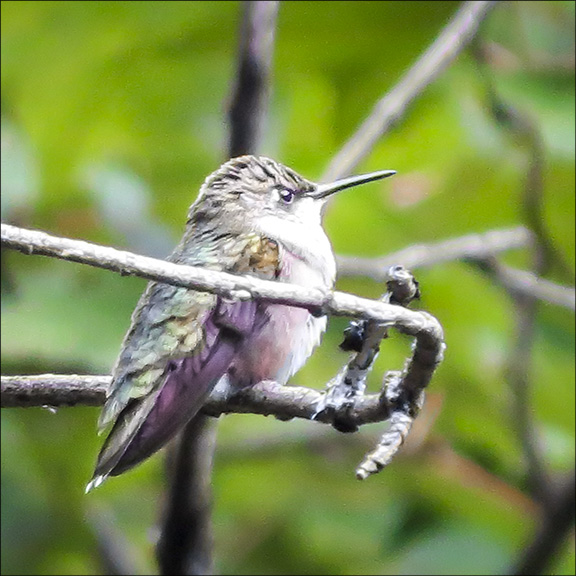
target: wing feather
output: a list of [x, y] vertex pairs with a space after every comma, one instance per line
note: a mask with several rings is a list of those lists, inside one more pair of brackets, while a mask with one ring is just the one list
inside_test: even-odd
[[139, 398], [132, 399], [122, 411], [101, 451], [95, 471], [95, 476], [117, 475], [131, 468], [158, 450], [198, 412], [209, 393], [228, 368], [244, 335], [252, 329], [259, 313], [258, 303], [254, 301], [221, 304], [206, 323], [206, 343], [194, 355], [173, 360], [168, 363], [164, 372], [162, 385], [152, 393]]
[[[244, 337], [267, 322], [265, 307], [257, 301], [228, 301], [212, 294], [156, 283], [150, 283], [134, 311], [131, 324], [113, 372], [113, 380], [99, 423], [100, 430], [115, 422], [99, 454], [94, 478], [89, 487], [99, 484], [107, 475], [117, 475], [131, 468], [159, 449], [198, 412], [209, 393], [228, 369]], [[241, 237], [232, 237], [227, 241], [235, 243], [235, 250], [228, 248], [223, 254], [235, 253], [233, 260], [227, 260], [216, 250], [221, 244], [208, 245], [203, 238], [203, 255], [196, 260], [189, 254], [198, 254], [198, 250], [190, 250], [185, 238], [170, 259], [178, 263], [201, 264], [211, 268], [270, 279], [278, 276], [278, 245], [271, 240], [252, 234]]]

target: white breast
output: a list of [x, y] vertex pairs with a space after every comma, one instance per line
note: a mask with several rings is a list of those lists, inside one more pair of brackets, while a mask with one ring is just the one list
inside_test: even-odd
[[[230, 382], [243, 385], [269, 379], [284, 383], [302, 367], [319, 342], [326, 327], [327, 319], [314, 317], [306, 309], [275, 304], [266, 304], [266, 322], [258, 331], [246, 339], [229, 372]], [[321, 225], [320, 212], [322, 203], [311, 198], [300, 198], [291, 214], [269, 212], [258, 216], [252, 223], [257, 232], [277, 242], [279, 247], [280, 274], [278, 280], [299, 285], [305, 288], [332, 289], [335, 279], [336, 267], [331, 245]]]
[[[289, 324], [286, 343], [290, 342], [284, 362], [275, 378], [280, 382], [284, 383], [303, 366], [315, 348], [320, 342], [322, 335], [326, 328], [327, 321], [326, 317], [317, 318], [310, 314], [307, 310], [277, 305], [272, 305], [269, 309], [272, 324], [277, 326]], [[281, 268], [281, 274], [280, 279], [285, 282], [297, 284], [307, 288], [320, 288], [326, 290], [332, 288], [335, 274], [335, 264], [331, 249], [326, 253], [315, 253], [312, 262], [306, 261], [286, 248], [281, 246], [280, 254]], [[322, 230], [322, 236], [328, 241]]]
[[[327, 324], [326, 317], [316, 318], [305, 309], [277, 304], [266, 304], [266, 312], [267, 319], [264, 325], [244, 342], [241, 350], [233, 363], [233, 368], [229, 373], [230, 381], [239, 385], [245, 385], [267, 379], [271, 379], [283, 384], [303, 366], [319, 342]], [[279, 280], [309, 288], [332, 289], [335, 276], [335, 262], [328, 240], [319, 225], [315, 235], [317, 251], [312, 246], [298, 249], [279, 240], [280, 273]]]

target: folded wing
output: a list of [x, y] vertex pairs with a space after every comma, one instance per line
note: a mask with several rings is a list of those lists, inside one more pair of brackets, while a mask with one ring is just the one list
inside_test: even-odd
[[100, 484], [108, 475], [118, 475], [138, 464], [159, 449], [196, 414], [213, 388], [229, 367], [242, 341], [257, 326], [261, 326], [263, 322], [261, 307], [257, 301], [229, 302], [219, 299], [216, 306], [203, 323], [203, 340], [192, 355], [186, 357], [170, 359], [159, 379], [159, 383], [143, 396], [129, 399], [119, 415], [100, 453], [93, 479], [88, 489]]

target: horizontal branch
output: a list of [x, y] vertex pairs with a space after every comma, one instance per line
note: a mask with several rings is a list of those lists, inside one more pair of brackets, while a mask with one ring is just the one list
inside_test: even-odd
[[485, 273], [512, 293], [518, 295], [529, 297], [535, 300], [539, 300], [567, 308], [573, 311], [576, 309], [576, 291], [574, 287], [563, 286], [543, 278], [530, 271], [522, 270], [507, 266], [491, 258], [473, 260], [473, 263]]
[[467, 235], [431, 243], [414, 245], [382, 257], [372, 258], [364, 258], [341, 255], [337, 256], [338, 272], [339, 276], [365, 276], [381, 282], [388, 280], [387, 270], [392, 266], [400, 264], [409, 269], [428, 267], [442, 263], [456, 260], [485, 258], [508, 250], [528, 247], [533, 244], [533, 235], [527, 228], [520, 226], [513, 228], [491, 230], [483, 233]]
[[1, 245], [29, 254], [39, 254], [102, 268], [125, 275], [132, 275], [169, 284], [213, 293], [227, 298], [238, 299], [260, 298], [272, 302], [310, 309], [315, 313], [372, 319], [395, 326], [408, 335], [425, 338], [442, 339], [442, 329], [437, 320], [428, 314], [340, 292], [327, 292], [317, 289], [307, 289], [297, 285], [257, 279], [249, 276], [241, 276], [190, 266], [180, 265], [82, 241], [53, 236], [40, 231], [29, 230], [9, 225], [1, 224]]
[[428, 244], [413, 245], [382, 257], [364, 258], [341, 255], [337, 256], [338, 276], [364, 276], [380, 282], [387, 280], [389, 268], [399, 262], [411, 269], [428, 267], [455, 260], [465, 260], [473, 263], [506, 288], [516, 293], [559, 306], [574, 310], [576, 295], [574, 287], [564, 286], [545, 279], [531, 272], [513, 268], [500, 263], [493, 258], [496, 254], [513, 249], [531, 247], [534, 242], [534, 235], [524, 227], [493, 230], [479, 234], [472, 234]]
[[464, 2], [458, 11], [433, 42], [401, 79], [374, 107], [370, 114], [334, 157], [322, 177], [323, 181], [332, 181], [349, 174], [372, 149], [374, 145], [402, 116], [411, 103], [453, 61], [475, 36], [480, 24], [497, 2], [484, 0]]
[[[247, 387], [231, 394], [230, 389], [215, 387], [202, 409], [205, 414], [216, 416], [226, 413], [251, 413], [265, 415], [273, 415], [283, 420], [295, 418], [312, 419], [331, 424], [335, 416], [328, 414], [316, 414], [317, 406], [324, 392], [310, 388], [294, 386], [283, 386], [271, 381], [264, 381], [252, 387]], [[99, 406], [104, 404], [107, 390], [111, 382], [111, 377], [102, 375], [61, 375], [46, 374], [26, 376], [1, 376], [1, 408], [49, 406], [53, 407], [86, 405], [91, 406]], [[346, 417], [352, 420], [358, 425], [386, 420], [389, 415], [388, 407], [382, 404], [377, 393], [357, 398], [352, 408], [346, 413]]]
[[88, 406], [100, 406], [104, 404], [107, 390], [111, 382], [111, 376], [81, 375], [66, 375], [44, 374], [43, 375], [7, 376], [1, 376], [1, 394], [0, 399], [2, 408], [47, 406], [54, 407], [83, 405]]
[[[2, 245], [30, 254], [41, 254], [193, 289], [211, 292], [225, 297], [238, 299], [261, 298], [278, 303], [307, 308], [316, 313], [349, 316], [372, 320], [415, 337], [412, 354], [399, 377], [399, 383], [406, 398], [417, 399], [428, 385], [433, 374], [443, 357], [444, 347], [442, 327], [434, 317], [425, 312], [416, 312], [398, 305], [360, 298], [346, 293], [304, 289], [300, 286], [267, 281], [170, 263], [84, 242], [51, 236], [45, 233], [2, 224]], [[380, 395], [357, 396], [352, 404], [344, 403], [340, 409], [318, 412], [326, 393], [308, 388], [283, 387], [274, 382], [266, 381], [239, 391], [215, 389], [203, 409], [204, 413], [215, 416], [228, 412], [245, 412], [276, 416], [283, 420], [298, 417], [332, 424], [345, 418], [354, 428], [369, 422], [385, 421], [398, 409], [397, 402], [388, 400], [386, 386]], [[109, 380], [104, 377], [46, 375], [39, 377], [30, 376], [2, 377], [2, 406], [69, 405], [76, 403], [103, 404]], [[383, 448], [369, 455], [371, 462], [357, 477], [362, 478], [381, 469]]]

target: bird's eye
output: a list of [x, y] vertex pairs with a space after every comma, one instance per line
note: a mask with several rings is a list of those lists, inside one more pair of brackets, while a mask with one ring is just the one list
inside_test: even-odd
[[278, 188], [278, 193], [282, 201], [286, 204], [291, 204], [294, 198], [294, 193], [292, 190], [285, 188], [281, 187], [283, 188]]

